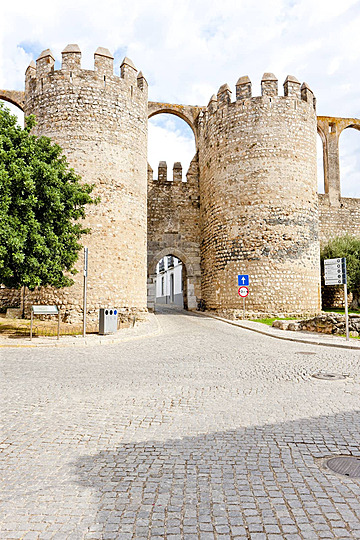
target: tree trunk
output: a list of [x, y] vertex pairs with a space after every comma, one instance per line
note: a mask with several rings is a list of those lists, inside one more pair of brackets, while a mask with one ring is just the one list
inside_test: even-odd
[[20, 308], [22, 313], [22, 317], [24, 320], [25, 316], [25, 287], [24, 285], [21, 289]]

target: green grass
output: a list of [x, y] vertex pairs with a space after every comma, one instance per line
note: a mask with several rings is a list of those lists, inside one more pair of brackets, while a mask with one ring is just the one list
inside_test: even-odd
[[272, 326], [272, 323], [276, 320], [296, 320], [299, 318], [295, 317], [286, 317], [284, 318], [277, 317], [273, 318], [256, 319], [252, 319], [253, 322], [259, 322], [267, 325]]

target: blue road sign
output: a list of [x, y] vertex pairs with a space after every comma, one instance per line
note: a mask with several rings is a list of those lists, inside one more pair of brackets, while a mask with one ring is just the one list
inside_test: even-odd
[[249, 275], [238, 275], [238, 285], [241, 286], [248, 286], [249, 284]]

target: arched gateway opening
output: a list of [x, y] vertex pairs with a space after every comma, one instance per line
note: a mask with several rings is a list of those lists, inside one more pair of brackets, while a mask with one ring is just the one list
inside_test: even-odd
[[[176, 121], [157, 123], [157, 127], [163, 130], [171, 126], [176, 126], [173, 131], [169, 130], [169, 135], [162, 145], [160, 138], [155, 140], [166, 155], [161, 156], [157, 149], [156, 155], [159, 165], [155, 164], [152, 150], [154, 146], [153, 141], [149, 144], [149, 161], [155, 169], [148, 165], [148, 226], [147, 243], [148, 265], [148, 310], [155, 311], [157, 305], [177, 305], [189, 310], [196, 310], [201, 300], [201, 290], [199, 208], [199, 175], [197, 151], [192, 158], [196, 144], [194, 128], [190, 114], [185, 118], [184, 110], [173, 110], [172, 106], [162, 107], [160, 103], [149, 108], [149, 118], [162, 114], [177, 116]], [[172, 149], [167, 143], [173, 140]], [[189, 127], [193, 130], [189, 138]], [[175, 271], [175, 260], [179, 262]], [[149, 139], [153, 135], [149, 129]], [[180, 155], [174, 163], [178, 151]]]
[[194, 267], [187, 259], [187, 257], [176, 248], [169, 248], [157, 253], [150, 262], [148, 266], [148, 309], [152, 311], [156, 311], [156, 306], [167, 305], [178, 306], [188, 310], [196, 310], [198, 302], [198, 294], [200, 294], [200, 282], [198, 273], [194, 271]]
[[156, 284], [155, 307], [162, 305], [184, 308], [184, 299], [183, 290], [186, 294], [187, 285], [186, 267], [180, 259], [170, 254], [160, 259], [156, 266]]

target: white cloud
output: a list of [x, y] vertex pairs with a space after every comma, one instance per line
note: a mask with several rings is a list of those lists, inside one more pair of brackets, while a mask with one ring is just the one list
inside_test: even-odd
[[[61, 50], [69, 43], [78, 43], [83, 53], [83, 67], [92, 68], [93, 53], [100, 44], [116, 52], [116, 72], [124, 55], [129, 56], [149, 80], [149, 100], [205, 105], [222, 84], [227, 82], [235, 93], [235, 84], [239, 76], [248, 74], [252, 80], [254, 94], [259, 96], [261, 75], [268, 70], [279, 76], [279, 88], [288, 74], [295, 75], [299, 80], [308, 82], [317, 96], [318, 114], [349, 117], [360, 117], [360, 32], [360, 4], [358, 0], [265, 0], [254, 2], [242, 0], [184, 0], [180, 2], [173, 0], [134, 0], [130, 3], [123, 0], [103, 0], [100, 4], [91, 0], [60, 0], [27, 2], [21, 0], [3, 5], [0, 21], [0, 88], [22, 89], [25, 70], [31, 58], [46, 48], [51, 47], [59, 63]], [[175, 161], [182, 160], [184, 142], [176, 136], [177, 146]], [[360, 180], [352, 180], [356, 193], [360, 197]], [[357, 167], [356, 152], [352, 146], [352, 165]], [[353, 192], [353, 188], [344, 185], [343, 194]], [[160, 136], [162, 129], [154, 131], [152, 137]], [[359, 178], [352, 172], [352, 178]]]
[[181, 162], [183, 170], [183, 179], [184, 179], [190, 163], [195, 153], [195, 144], [194, 137], [191, 130], [184, 121], [170, 115], [161, 115], [152, 118], [149, 122], [148, 146], [149, 162], [154, 172], [154, 178], [157, 178], [158, 165], [160, 161], [166, 161], [168, 169], [168, 179], [172, 179], [172, 170], [175, 162]]

